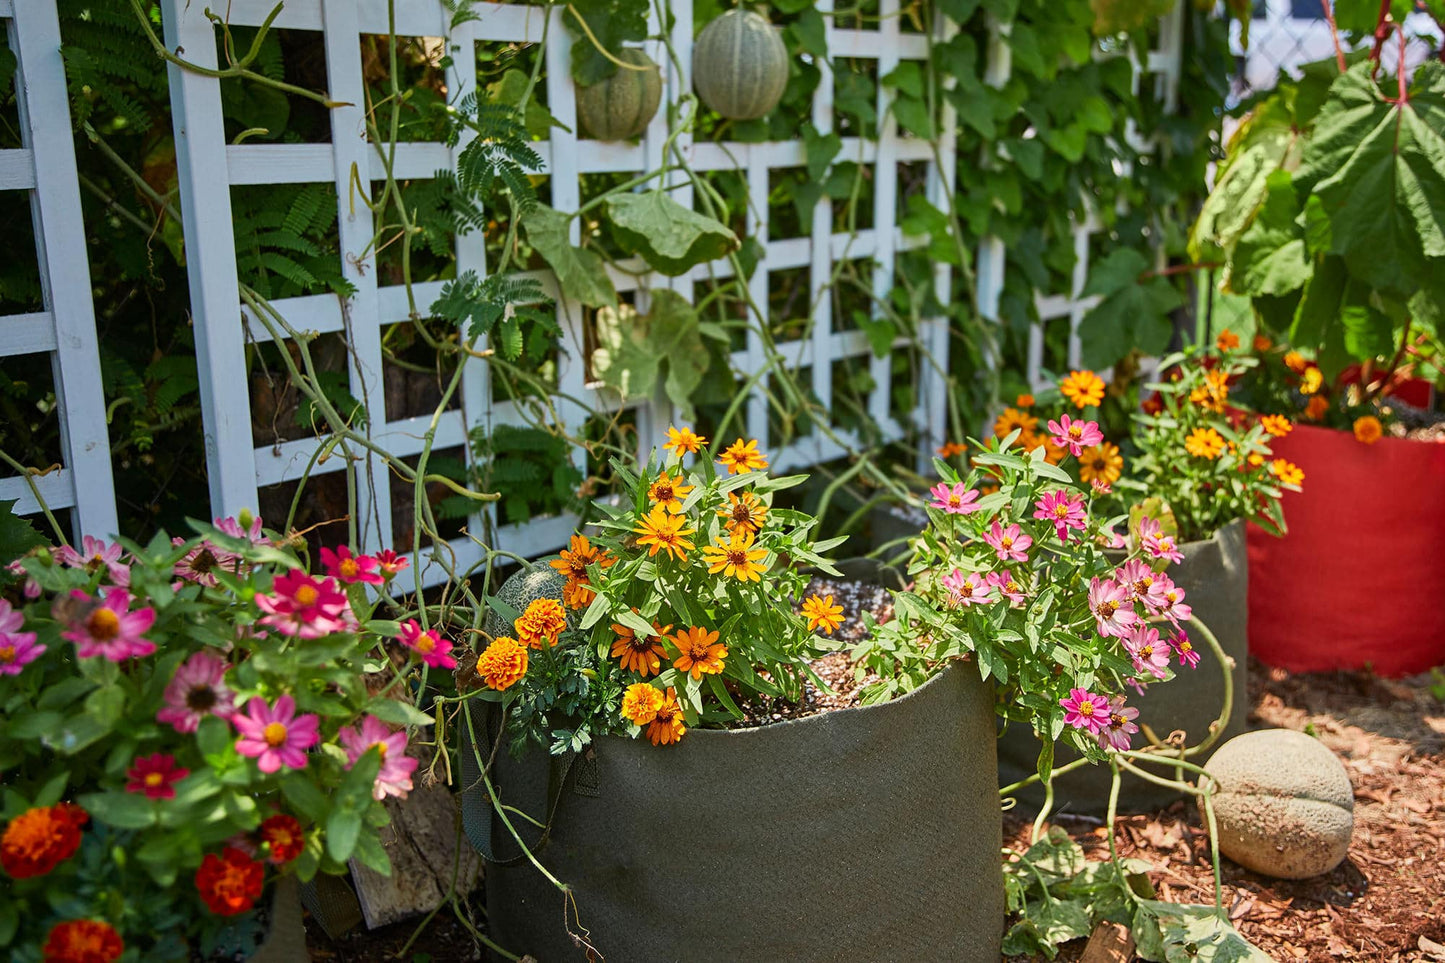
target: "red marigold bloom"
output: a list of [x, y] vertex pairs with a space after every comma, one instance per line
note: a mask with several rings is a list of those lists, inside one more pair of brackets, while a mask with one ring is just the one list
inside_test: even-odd
[[13, 819], [0, 837], [0, 865], [12, 878], [21, 879], [48, 874], [60, 863], [72, 856], [80, 846], [81, 828], [89, 819], [88, 813], [76, 804], [62, 803], [51, 807], [32, 808]]
[[51, 928], [42, 950], [44, 963], [110, 963], [120, 957], [124, 950], [124, 943], [117, 931], [109, 924], [103, 921], [83, 919], [61, 922]]
[[289, 814], [279, 813], [267, 818], [259, 827], [259, 836], [269, 849], [269, 861], [276, 865], [285, 864], [296, 858], [304, 851], [305, 839], [302, 827], [298, 820]]
[[202, 899], [213, 914], [230, 916], [249, 911], [261, 895], [264, 873], [263, 865], [239, 849], [227, 846], [220, 855], [207, 854], [195, 875], [195, 884]]
[[155, 753], [145, 757], [136, 757], [133, 765], [127, 772], [128, 780], [125, 791], [143, 793], [148, 799], [169, 799], [175, 797], [174, 783], [188, 776], [191, 770], [175, 766], [175, 757], [169, 754]]
[[384, 583], [385, 578], [378, 570], [380, 562], [377, 558], [367, 555], [353, 555], [349, 547], [342, 545], [333, 550], [325, 547], [320, 548], [320, 557], [327, 574], [346, 584], [359, 583], [379, 585]]

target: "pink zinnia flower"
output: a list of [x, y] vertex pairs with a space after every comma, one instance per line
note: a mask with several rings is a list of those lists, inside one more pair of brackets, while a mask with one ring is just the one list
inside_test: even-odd
[[109, 545], [102, 539], [87, 535], [82, 538], [82, 549], [78, 552], [69, 546], [61, 546], [54, 550], [54, 558], [63, 565], [73, 568], [82, 568], [93, 573], [105, 567], [116, 586], [129, 587], [129, 567], [121, 563], [122, 548], [118, 543]]
[[45, 646], [36, 644], [37, 633], [19, 631], [24, 625], [24, 615], [15, 610], [7, 600], [0, 599], [0, 675], [18, 675], [26, 665], [38, 658], [46, 650]]
[[1128, 750], [1130, 746], [1130, 736], [1139, 731], [1139, 727], [1134, 721], [1139, 715], [1139, 709], [1124, 706], [1125, 698], [1121, 695], [1111, 700], [1108, 709], [1108, 721], [1097, 734], [1100, 747], [1104, 749]]
[[305, 638], [316, 638], [347, 629], [351, 622], [346, 596], [331, 578], [315, 579], [298, 568], [275, 578], [272, 595], [259, 595], [254, 599], [259, 609], [268, 614], [259, 621], [285, 634]]
[[1195, 649], [1185, 629], [1179, 628], [1175, 634], [1169, 639], [1169, 644], [1177, 656], [1181, 664], [1193, 669], [1199, 665], [1201, 658], [1199, 651]]
[[256, 758], [260, 771], [267, 774], [274, 773], [283, 766], [294, 769], [306, 768], [307, 762], [305, 751], [319, 742], [319, 719], [314, 713], [296, 717], [294, 699], [289, 693], [277, 698], [274, 708], [268, 707], [263, 697], [250, 698], [244, 713], [234, 713], [230, 720], [242, 737], [236, 741], [236, 749], [242, 755]]
[[935, 499], [930, 507], [952, 514], [969, 514], [981, 509], [976, 501], [980, 493], [976, 490], [967, 489], [961, 482], [951, 486], [941, 481], [929, 491]]
[[132, 766], [127, 772], [128, 781], [125, 787], [127, 792], [142, 793], [149, 799], [169, 799], [175, 797], [174, 783], [189, 775], [190, 770], [175, 766], [175, 757], [169, 754], [155, 753], [148, 756], [135, 758]]
[[999, 572], [989, 574], [986, 579], [987, 584], [996, 589], [1013, 605], [1021, 604], [1026, 598], [1022, 585], [1016, 581], [1009, 570], [1003, 570]]
[[1076, 728], [1085, 730], [1095, 736], [1109, 721], [1109, 703], [1105, 697], [1093, 694], [1081, 688], [1072, 688], [1067, 698], [1060, 699], [1060, 705], [1066, 709], [1065, 723]]
[[1127, 547], [1127, 542], [1125, 537], [1114, 530], [1113, 526], [1106, 526], [1101, 529], [1099, 541], [1104, 547], [1115, 550], [1121, 550]]
[[1138, 622], [1138, 617], [1128, 598], [1128, 594], [1125, 588], [1113, 580], [1094, 577], [1091, 581], [1088, 596], [1089, 606], [1096, 619], [1097, 632], [1104, 637], [1123, 637], [1131, 626]]
[[215, 527], [223, 533], [234, 538], [245, 539], [256, 545], [266, 543], [262, 531], [262, 519], [252, 516], [247, 527], [243, 528], [239, 521], [233, 517], [217, 518], [213, 520]]
[[948, 603], [952, 608], [959, 605], [968, 606], [993, 601], [990, 588], [984, 576], [978, 573], [965, 573], [957, 568], [941, 580], [942, 585], [949, 594]]
[[375, 558], [378, 563], [380, 574], [389, 581], [409, 566], [409, 559], [404, 555], [400, 555], [391, 549], [384, 549], [376, 554]]
[[[200, 543], [192, 547], [173, 567], [174, 574], [181, 580], [195, 583], [207, 587], [216, 587], [218, 582], [214, 573], [218, 570], [234, 571], [239, 560], [239, 556], [220, 548], [208, 540], [203, 539]], [[173, 546], [179, 547], [185, 544], [186, 540], [176, 536], [172, 541]]]
[[1140, 543], [1143, 549], [1154, 557], [1167, 559], [1174, 562], [1183, 562], [1183, 554], [1178, 550], [1176, 540], [1163, 532], [1159, 523], [1147, 517], [1141, 517], [1139, 525]]
[[117, 663], [133, 658], [147, 656], [155, 651], [155, 644], [141, 636], [154, 624], [156, 616], [155, 608], [147, 607], [130, 612], [131, 596], [126, 588], [110, 587], [103, 590], [103, 599], [95, 599], [76, 589], [71, 594], [72, 598], [87, 603], [87, 613], [84, 618], [73, 621], [61, 637], [77, 643], [77, 657], [86, 658], [100, 656]]
[[1192, 615], [1192, 607], [1184, 603], [1185, 594], [1183, 589], [1179, 587], [1167, 576], [1161, 574], [1151, 588], [1149, 595], [1145, 597], [1145, 603], [1155, 615], [1163, 616], [1176, 625], [1182, 621], [1187, 621]]
[[38, 581], [29, 575], [21, 559], [17, 559], [7, 564], [6, 569], [14, 576], [23, 580], [23, 595], [25, 599], [32, 600], [39, 597], [41, 593], [41, 587]]
[[1057, 489], [1048, 492], [1035, 503], [1036, 511], [1032, 517], [1049, 521], [1055, 525], [1057, 534], [1061, 541], [1069, 541], [1068, 530], [1073, 529], [1084, 529], [1087, 524], [1087, 516], [1081, 497], [1068, 495], [1064, 490]]
[[1096, 476], [1090, 480], [1091, 487], [1096, 494], [1108, 494], [1112, 492], [1112, 488], [1111, 484]]
[[394, 731], [377, 717], [367, 715], [358, 727], [344, 729], [339, 732], [339, 740], [347, 752], [351, 765], [355, 764], [360, 757], [374, 747], [380, 752], [381, 764], [373, 789], [374, 798], [379, 801], [389, 795], [405, 798], [412, 789], [412, 774], [417, 767], [418, 760], [406, 754], [407, 738], [405, 731]]
[[1125, 649], [1130, 653], [1136, 673], [1147, 673], [1157, 679], [1163, 679], [1167, 674], [1169, 663], [1169, 648], [1161, 639], [1158, 630], [1141, 623], [1134, 625], [1122, 639]]
[[401, 625], [401, 632], [398, 638], [401, 643], [416, 653], [429, 666], [436, 668], [456, 668], [457, 660], [449, 654], [453, 646], [451, 641], [443, 638], [433, 629], [422, 630], [417, 620], [408, 620]]
[[367, 555], [353, 555], [349, 547], [342, 545], [334, 551], [325, 547], [320, 548], [320, 557], [327, 574], [346, 584], [361, 583], [379, 585], [384, 583], [385, 579], [377, 570], [379, 565], [377, 558]]
[[1066, 414], [1058, 421], [1049, 420], [1046, 427], [1051, 433], [1050, 441], [1057, 446], [1066, 447], [1074, 457], [1080, 457], [1083, 448], [1097, 445], [1103, 441], [1104, 437], [1097, 423], [1092, 421], [1076, 421]]
[[1028, 557], [1026, 551], [1032, 544], [1032, 538], [1026, 534], [1021, 534], [1018, 524], [1011, 524], [1004, 529], [996, 519], [992, 524], [990, 531], [983, 536], [984, 541], [995, 550], [997, 557], [1000, 561], [1026, 561]]
[[1128, 590], [1130, 601], [1142, 601], [1156, 583], [1159, 577], [1148, 564], [1139, 559], [1131, 559], [1115, 570], [1114, 579]]
[[1131, 687], [1138, 695], [1143, 696], [1146, 692], [1148, 682], [1135, 677], [1125, 678], [1125, 684]]
[[202, 718], [212, 714], [228, 721], [234, 710], [234, 693], [222, 683], [228, 667], [226, 662], [208, 651], [199, 651], [188, 658], [177, 670], [162, 694], [166, 705], [155, 716], [159, 722], [170, 724], [178, 733], [194, 733]]

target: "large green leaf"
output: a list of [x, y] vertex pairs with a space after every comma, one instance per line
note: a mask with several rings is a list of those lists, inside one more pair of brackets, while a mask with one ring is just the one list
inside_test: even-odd
[[[567, 7], [564, 21], [575, 39], [571, 51], [571, 71], [573, 79], [578, 85], [589, 86], [612, 76], [619, 70], [614, 58], [627, 42], [642, 42], [647, 35], [648, 0], [576, 0]], [[578, 18], [584, 21], [597, 43], [588, 37]], [[598, 49], [598, 44], [614, 57], [610, 58]]]
[[1114, 252], [1093, 268], [1084, 295], [1101, 295], [1102, 301], [1085, 316], [1079, 327], [1084, 364], [1094, 368], [1108, 367], [1136, 348], [1146, 354], [1157, 354], [1167, 348], [1173, 329], [1169, 314], [1182, 303], [1182, 296], [1164, 277], [1141, 278], [1150, 266], [1145, 256], [1136, 250], [1125, 248]]
[[1203, 205], [1191, 233], [1189, 248], [1191, 257], [1198, 261], [1218, 260], [1232, 247], [1249, 225], [1265, 198], [1269, 176], [1292, 160], [1298, 138], [1287, 106], [1282, 95], [1263, 102], [1241, 126], [1231, 139], [1229, 159], [1218, 175], [1215, 186]]
[[1136, 942], [1136, 952], [1142, 959], [1165, 963], [1270, 963], [1270, 957], [1242, 937], [1223, 914], [1211, 906], [1169, 903], [1153, 900], [1141, 900], [1136, 910], [1132, 929]]
[[1307, 256], [1304, 230], [1300, 223], [1300, 208], [1289, 172], [1278, 170], [1268, 176], [1266, 197], [1254, 221], [1238, 240], [1229, 263], [1225, 287], [1235, 293], [1250, 295], [1280, 295], [1298, 289], [1308, 281], [1312, 273], [1311, 263]]
[[660, 189], [642, 193], [624, 193], [611, 196], [606, 204], [616, 237], [626, 250], [640, 255], [656, 270], [672, 276], [680, 275], [696, 265], [720, 258], [739, 247], [739, 240], [731, 230], [719, 222], [682, 206]]
[[1417, 289], [1429, 258], [1445, 257], [1445, 66], [1433, 62], [1421, 68], [1406, 100], [1392, 103], [1372, 76], [1368, 61], [1353, 66], [1334, 83], [1304, 152], [1298, 177], [1319, 198], [1332, 226], [1333, 252], [1343, 257], [1352, 275], [1375, 289], [1408, 297]]
[[606, 272], [602, 258], [595, 252], [571, 245], [569, 237], [569, 217], [550, 207], [539, 203], [523, 217], [522, 222], [529, 241], [553, 269], [563, 295], [590, 307], [615, 307], [617, 303], [616, 291]]
[[651, 306], [647, 316], [640, 316], [629, 304], [598, 311], [596, 326], [599, 346], [593, 354], [593, 370], [602, 381], [626, 398], [650, 397], [656, 389], [660, 376], [667, 396], [689, 421], [693, 416], [692, 397], [709, 365], [710, 355], [706, 348], [695, 309], [683, 298], [672, 290], [658, 289], [651, 292]]

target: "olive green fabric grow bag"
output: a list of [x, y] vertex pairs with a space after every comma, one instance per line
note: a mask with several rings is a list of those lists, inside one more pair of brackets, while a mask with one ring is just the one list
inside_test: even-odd
[[[549, 870], [572, 887], [575, 909], [527, 862], [489, 867], [486, 884], [490, 934], [502, 946], [549, 963], [587, 958], [564, 932], [563, 917], [607, 959], [625, 963], [779, 960], [797, 961], [926, 960], [998, 963], [1004, 916], [992, 690], [969, 664], [957, 664], [912, 694], [883, 705], [850, 709], [761, 728], [725, 731], [691, 731], [674, 747], [608, 736], [569, 767], [530, 755], [519, 763], [500, 752], [495, 770], [502, 801], [542, 820], [550, 789], [561, 788], [547, 842], [537, 853]], [[517, 855], [515, 843], [490, 811], [463, 724], [464, 813], [468, 835], [483, 853], [494, 846], [498, 858]], [[524, 838], [535, 838], [535, 829], [513, 817]]]
[[[1220, 742], [1244, 730], [1247, 710], [1248, 620], [1248, 575], [1244, 523], [1238, 520], [1217, 531], [1213, 539], [1183, 544], [1184, 561], [1171, 566], [1167, 572], [1184, 591], [1194, 614], [1216, 635], [1224, 651], [1233, 659], [1234, 707]], [[1142, 697], [1128, 691], [1128, 703], [1140, 709], [1139, 723], [1149, 725], [1161, 740], [1177, 729], [1186, 731], [1189, 746], [1200, 743], [1223, 708], [1224, 676], [1212, 649], [1195, 633], [1193, 641], [1202, 658], [1194, 670], [1174, 663], [1175, 679], [1150, 685]], [[1106, 765], [1084, 767], [1055, 779], [1055, 809], [1100, 816], [1106, 812], [1111, 780]], [[999, 739], [998, 755], [1001, 786], [1012, 784], [1035, 772], [1040, 745], [1032, 730], [1011, 724]], [[1119, 805], [1120, 812], [1145, 812], [1164, 808], [1182, 796], [1178, 793], [1126, 773], [1122, 781]], [[1038, 808], [1045, 796], [1042, 787], [1035, 784], [1016, 794], [1024, 804]], [[1077, 759], [1077, 753], [1059, 747], [1056, 766]], [[1133, 738], [1136, 749], [1145, 744], [1142, 732]], [[1149, 771], [1161, 775], [1173, 774], [1151, 766]]]

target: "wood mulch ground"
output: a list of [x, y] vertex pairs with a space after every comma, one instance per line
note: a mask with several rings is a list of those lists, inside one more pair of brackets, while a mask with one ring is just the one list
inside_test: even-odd
[[[1318, 962], [1445, 963], [1445, 713], [1445, 705], [1429, 689], [1443, 680], [1426, 675], [1404, 680], [1383, 680], [1366, 673], [1292, 674], [1252, 664], [1250, 725], [1310, 731], [1341, 757], [1355, 789], [1355, 830], [1347, 861], [1327, 875], [1304, 881], [1273, 880], [1223, 861], [1224, 900], [1240, 933], [1276, 960]], [[1158, 815], [1121, 818], [1116, 841], [1122, 855], [1146, 859], [1156, 867], [1149, 876], [1164, 900], [1210, 904], [1213, 895], [1208, 841], [1196, 810], [1181, 803]], [[1107, 833], [1097, 821], [1062, 816], [1057, 822], [1095, 859], [1107, 859]], [[1030, 825], [1021, 816], [1005, 816], [1005, 845], [1026, 846]], [[1058, 959], [1080, 960], [1086, 942], [1066, 944]]]

